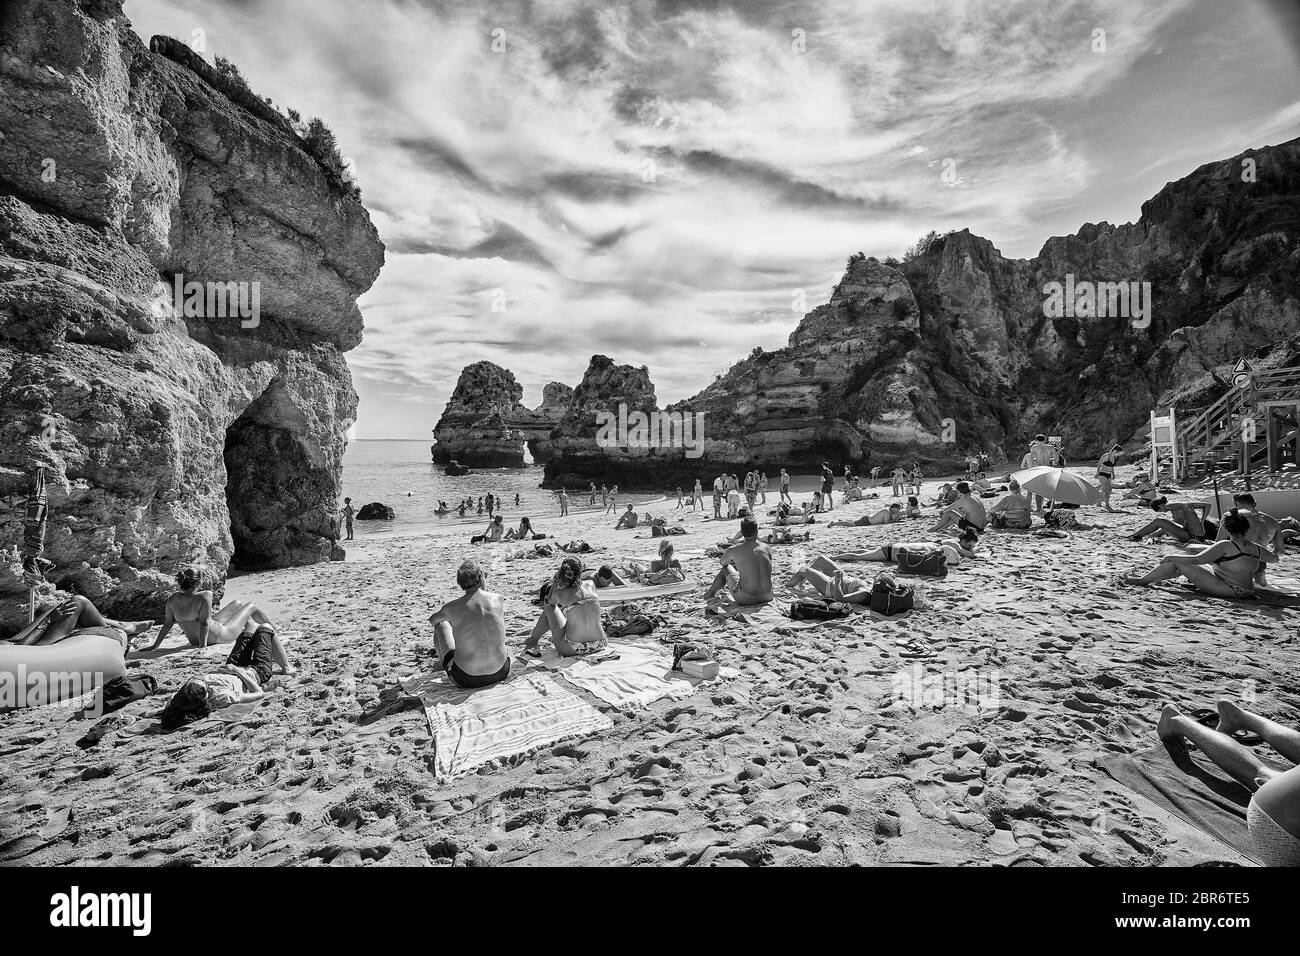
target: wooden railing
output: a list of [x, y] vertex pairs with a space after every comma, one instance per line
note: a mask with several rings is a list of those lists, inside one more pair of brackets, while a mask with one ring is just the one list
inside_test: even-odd
[[1232, 388], [1216, 402], [1204, 409], [1183, 413], [1187, 416], [1180, 424], [1177, 437], [1181, 474], [1192, 478], [1192, 472], [1215, 457], [1228, 457], [1222, 453], [1232, 442], [1240, 440], [1243, 420], [1248, 416], [1255, 416], [1263, 428], [1259, 407], [1264, 402], [1294, 399], [1300, 401], [1300, 367], [1252, 372], [1252, 385], [1247, 388]]

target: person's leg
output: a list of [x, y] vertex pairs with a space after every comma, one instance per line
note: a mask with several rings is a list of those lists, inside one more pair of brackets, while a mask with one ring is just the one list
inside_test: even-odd
[[1128, 583], [1145, 585], [1151, 584], [1181, 576], [1185, 570], [1171, 562], [1162, 560], [1149, 572], [1139, 577], [1123, 576]]
[[263, 634], [266, 638], [267, 647], [273, 663], [279, 666], [286, 675], [296, 674], [297, 669], [289, 663], [285, 649], [277, 633], [273, 630], [268, 633], [264, 631]]
[[941, 531], [957, 525], [960, 521], [962, 516], [958, 513], [951, 510], [946, 510], [940, 513], [938, 522], [929, 530], [933, 532]]
[[1180, 525], [1167, 518], [1157, 517], [1142, 528], [1130, 535], [1131, 539], [1136, 540], [1149, 535], [1163, 533], [1169, 535], [1181, 543], [1186, 543], [1190, 541], [1192, 536], [1187, 530]]
[[1183, 738], [1192, 743], [1217, 765], [1245, 787], [1255, 789], [1276, 775], [1275, 771], [1263, 764], [1253, 752], [1227, 735], [1206, 727], [1183, 715], [1172, 705], [1165, 705], [1157, 726], [1157, 734], [1164, 740], [1176, 740]]
[[1181, 570], [1184, 577], [1196, 586], [1199, 591], [1209, 595], [1224, 598], [1232, 598], [1241, 596], [1237, 591], [1206, 567], [1194, 565], [1184, 565]]
[[875, 561], [882, 562], [890, 560], [887, 546], [864, 551], [838, 553], [830, 557], [835, 562]]
[[830, 592], [831, 582], [830, 576], [810, 567], [805, 567], [796, 572], [787, 582], [787, 587], [793, 588], [805, 583], [813, 587], [823, 596], [828, 596]]
[[1256, 734], [1286, 758], [1294, 763], [1300, 764], [1300, 731], [1286, 727], [1260, 715], [1245, 710], [1229, 699], [1221, 698], [1215, 703], [1221, 719], [1215, 729], [1222, 733], [1230, 735], [1238, 730], [1245, 730]]
[[808, 566], [813, 569], [828, 575], [833, 575], [840, 570], [834, 561], [824, 555], [816, 555]]
[[44, 635], [48, 622], [58, 609], [58, 606], [53, 606], [36, 615], [32, 622], [14, 635], [6, 643], [14, 645], [27, 645], [36, 644]]

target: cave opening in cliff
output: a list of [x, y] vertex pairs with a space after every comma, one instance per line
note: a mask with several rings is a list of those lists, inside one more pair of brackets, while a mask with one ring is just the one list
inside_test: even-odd
[[309, 454], [302, 412], [278, 389], [272, 386], [228, 427], [225, 438], [226, 496], [233, 549], [229, 571], [238, 572], [308, 563], [328, 556], [335, 536], [332, 517], [337, 491], [337, 475]]

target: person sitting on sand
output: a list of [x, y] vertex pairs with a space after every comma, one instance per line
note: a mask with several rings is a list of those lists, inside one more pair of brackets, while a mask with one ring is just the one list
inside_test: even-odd
[[1139, 476], [1123, 496], [1121, 500], [1133, 498], [1146, 502], [1159, 497], [1158, 491], [1146, 476]]
[[986, 476], [984, 472], [978, 472], [974, 480], [970, 483], [973, 491], [982, 495], [993, 492], [993, 486]]
[[1195, 553], [1165, 555], [1153, 570], [1142, 576], [1122, 575], [1119, 580], [1121, 584], [1146, 585], [1183, 576], [1203, 593], [1222, 598], [1249, 598], [1255, 595], [1255, 574], [1259, 564], [1276, 562], [1276, 553], [1245, 538], [1250, 524], [1244, 515], [1228, 514], [1222, 523], [1229, 537]]
[[975, 548], [978, 543], [978, 534], [968, 528], [957, 538], [943, 538], [926, 541], [900, 542], [861, 551], [845, 552], [833, 555], [831, 560], [838, 562], [871, 561], [898, 562], [903, 553], [919, 556], [935, 550], [943, 550], [945, 557], [945, 564], [950, 567], [958, 567], [964, 558], [976, 559]]
[[848, 527], [878, 525], [899, 521], [902, 517], [902, 503], [893, 503], [870, 514], [865, 514], [853, 521], [845, 520], [831, 522], [827, 527], [844, 526]]
[[[1157, 735], [1166, 742], [1190, 742], [1215, 764], [1253, 793], [1247, 807], [1246, 819], [1251, 845], [1260, 861], [1269, 867], [1300, 867], [1300, 732], [1248, 711], [1225, 698], [1216, 702], [1219, 718], [1215, 728], [1211, 729], [1184, 715], [1172, 703], [1163, 708], [1157, 726]], [[1240, 732], [1253, 733], [1296, 766], [1286, 770], [1277, 770], [1261, 761], [1255, 753], [1233, 736]]]
[[503, 541], [517, 540], [530, 540], [535, 534], [528, 517], [521, 517], [517, 531], [513, 528], [506, 531]]
[[652, 561], [646, 569], [643, 565], [634, 565], [637, 583], [648, 585], [659, 585], [679, 582], [686, 579], [680, 563], [674, 556], [674, 547], [671, 541], [666, 539], [661, 541], [658, 551], [658, 558]]
[[584, 579], [582, 561], [570, 556], [562, 561], [553, 578], [540, 616], [524, 646], [524, 654], [536, 657], [541, 655], [539, 644], [542, 637], [549, 633], [552, 642], [561, 656], [569, 657], [589, 654], [606, 648], [607, 640], [602, 623], [599, 599], [592, 581]]
[[945, 483], [940, 486], [939, 492], [934, 503], [941, 508], [946, 507], [952, 504], [958, 499], [959, 495], [951, 483]]
[[771, 578], [771, 551], [768, 545], [758, 541], [758, 523], [751, 515], [741, 520], [742, 542], [726, 550], [721, 557], [722, 567], [703, 597], [708, 601], [725, 588], [729, 591], [732, 599], [737, 605], [755, 605], [765, 603], [772, 599]]
[[918, 497], [914, 495], [907, 498], [907, 509], [904, 517], [910, 518], [917, 517], [921, 517], [922, 515]]
[[1169, 517], [1155, 518], [1136, 532], [1127, 536], [1129, 540], [1138, 541], [1149, 535], [1168, 534], [1183, 545], [1191, 541], [1206, 541], [1220, 529], [1207, 516], [1208, 506], [1204, 503], [1185, 501], [1170, 502], [1162, 496], [1148, 502], [1151, 509], [1159, 512], [1168, 511]]
[[464, 593], [445, 604], [430, 616], [429, 622], [433, 625], [436, 657], [452, 682], [463, 688], [484, 687], [505, 680], [510, 674], [510, 661], [506, 646], [506, 632], [503, 598], [498, 594], [485, 590], [486, 572], [477, 562], [468, 559], [457, 568], [456, 581]]
[[165, 640], [174, 626], [179, 626], [192, 646], [197, 647], [235, 642], [244, 631], [246, 623], [250, 620], [258, 624], [270, 624], [269, 618], [253, 603], [232, 601], [213, 613], [213, 593], [209, 590], [198, 591], [200, 576], [197, 570], [191, 567], [178, 572], [177, 581], [180, 590], [166, 601], [163, 625], [152, 646], [138, 650], [153, 651]]
[[1025, 530], [1032, 526], [1032, 507], [1030, 499], [1022, 493], [1020, 483], [1012, 477], [1008, 486], [1008, 493], [996, 502], [988, 511], [991, 522], [995, 528], [1001, 528]]
[[639, 520], [639, 515], [635, 513], [633, 504], [628, 504], [626, 510], [619, 518], [615, 526], [615, 530], [633, 529], [637, 527]]
[[504, 533], [503, 522], [502, 516], [498, 515], [491, 519], [485, 530], [485, 534], [472, 536], [470, 540], [470, 544], [488, 543], [497, 543], [502, 541]]
[[987, 514], [983, 504], [971, 496], [970, 485], [964, 481], [956, 484], [957, 499], [941, 511], [938, 522], [929, 530], [933, 532], [941, 531], [956, 525], [963, 530], [971, 528], [979, 532], [983, 532], [988, 522]]
[[83, 596], [64, 592], [58, 603], [37, 615], [32, 622], [0, 645], [47, 646], [58, 643], [69, 637], [93, 634], [112, 638], [127, 648], [131, 637], [146, 633], [153, 625], [152, 621], [126, 622], [105, 618], [92, 602]]
[[160, 716], [163, 731], [171, 731], [209, 715], [212, 711], [237, 704], [254, 702], [263, 698], [277, 666], [287, 675], [294, 675], [297, 669], [290, 665], [283, 646], [270, 623], [256, 623], [250, 620], [236, 641], [224, 664], [214, 671], [185, 682], [166, 704]]
[[[1235, 507], [1224, 514], [1238, 514], [1246, 518], [1250, 526], [1246, 534], [1247, 540], [1272, 550], [1280, 558], [1284, 556], [1288, 537], [1284, 535], [1281, 522], [1277, 519], [1258, 510], [1254, 496], [1248, 492], [1234, 494]], [[1255, 580], [1258, 587], [1266, 586], [1265, 569], [1261, 566], [1257, 572]], [[1221, 526], [1216, 533], [1217, 540], [1223, 540], [1227, 535]]]

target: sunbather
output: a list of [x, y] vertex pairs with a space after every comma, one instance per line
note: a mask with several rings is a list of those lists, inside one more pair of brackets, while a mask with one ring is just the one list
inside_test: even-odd
[[1170, 502], [1162, 496], [1147, 502], [1153, 511], [1168, 512], [1169, 517], [1157, 517], [1129, 536], [1129, 540], [1137, 541], [1149, 535], [1157, 537], [1162, 534], [1167, 534], [1183, 544], [1193, 541], [1209, 541], [1220, 529], [1207, 515], [1208, 506], [1202, 502], [1180, 501]]
[[902, 503], [894, 503], [886, 507], [869, 514], [865, 514], [852, 521], [847, 520], [831, 522], [827, 527], [846, 526], [859, 526], [880, 525], [902, 520]]
[[[1289, 537], [1283, 533], [1282, 523], [1272, 516], [1258, 510], [1254, 496], [1248, 492], [1234, 494], [1234, 508], [1224, 514], [1238, 514], [1246, 518], [1249, 523], [1246, 540], [1270, 549], [1280, 558], [1285, 554], [1285, 550]], [[1262, 587], [1266, 586], [1266, 569], [1261, 566], [1257, 571], [1255, 579], [1257, 586]], [[1221, 526], [1217, 532], [1216, 538], [1221, 541], [1228, 536]]]
[[1253, 733], [1294, 764], [1300, 764], [1300, 733], [1261, 716], [1245, 710], [1229, 700], [1221, 699], [1217, 703], [1219, 718], [1216, 728], [1211, 729], [1184, 715], [1173, 705], [1165, 705], [1158, 722], [1157, 734], [1166, 741], [1188, 740], [1238, 782], [1254, 792], [1247, 808], [1247, 822], [1252, 846], [1261, 861], [1269, 867], [1300, 867], [1300, 765], [1281, 772], [1265, 764], [1252, 751], [1232, 736], [1240, 730]]
[[513, 528], [506, 531], [503, 541], [515, 540], [528, 540], [533, 538], [536, 534], [528, 517], [521, 517], [517, 531]]
[[679, 582], [686, 579], [680, 563], [674, 556], [675, 549], [671, 541], [665, 539], [660, 542], [658, 551], [659, 557], [650, 562], [648, 566], [632, 561], [632, 568], [637, 583], [645, 585], [659, 585]]
[[772, 599], [771, 580], [771, 552], [769, 546], [757, 540], [758, 526], [753, 516], [742, 519], [741, 524], [742, 542], [726, 550], [721, 557], [722, 567], [704, 596], [706, 602], [725, 588], [730, 591], [732, 599], [739, 605], [753, 605], [765, 603]]
[[602, 565], [598, 569], [586, 570], [582, 572], [582, 579], [590, 582], [598, 589], [627, 586], [628, 581], [616, 571], [616, 569], [608, 565]]
[[774, 545], [790, 544], [797, 542], [805, 542], [811, 539], [811, 531], [806, 531], [801, 534], [797, 534], [785, 528], [777, 528], [761, 538], [765, 544]]
[[64, 593], [59, 603], [37, 615], [32, 623], [1, 644], [39, 646], [53, 645], [69, 637], [87, 634], [98, 634], [116, 639], [126, 647], [130, 637], [146, 633], [153, 625], [152, 621], [126, 622], [105, 618], [90, 600], [80, 595]]
[[496, 543], [502, 541], [504, 533], [503, 522], [502, 516], [498, 515], [490, 520], [485, 530], [484, 534], [472, 536], [470, 540], [470, 544], [490, 543]]
[[209, 715], [212, 711], [236, 704], [252, 702], [262, 699], [277, 665], [285, 675], [297, 672], [289, 663], [284, 649], [271, 623], [257, 623], [250, 620], [236, 641], [224, 664], [214, 671], [184, 683], [168, 702], [161, 715], [162, 728], [169, 731]]
[[511, 669], [507, 650], [503, 598], [498, 594], [485, 590], [486, 573], [477, 562], [470, 560], [460, 564], [455, 578], [465, 594], [448, 602], [430, 616], [429, 621], [434, 627], [436, 657], [451, 680], [460, 687], [471, 688], [487, 686], [505, 680]]
[[639, 521], [639, 517], [632, 504], [628, 504], [625, 512], [619, 518], [615, 527], [616, 530], [635, 528]]
[[806, 584], [814, 588], [822, 596], [832, 600], [861, 605], [869, 604], [872, 584], [837, 567], [834, 561], [818, 554], [809, 565], [798, 569], [786, 583], [788, 587], [794, 589]]
[[990, 520], [994, 527], [1025, 530], [1032, 526], [1032, 506], [1029, 498], [1021, 492], [1021, 486], [1014, 477], [1008, 484], [1008, 493], [994, 504], [988, 511]]
[[176, 577], [180, 589], [167, 600], [162, 628], [151, 646], [140, 650], [154, 650], [168, 637], [172, 628], [178, 625], [192, 646], [197, 647], [234, 642], [240, 637], [249, 621], [259, 624], [270, 624], [270, 619], [252, 602], [230, 601], [213, 613], [213, 593], [209, 590], [199, 591], [200, 575], [195, 568], [185, 568]]
[[941, 511], [938, 521], [929, 531], [936, 532], [955, 526], [965, 530], [972, 528], [979, 532], [983, 532], [988, 522], [987, 513], [982, 502], [973, 498], [969, 484], [963, 481], [956, 484], [955, 489], [958, 495], [957, 499]]
[[1277, 560], [1276, 554], [1263, 546], [1249, 542], [1245, 536], [1250, 524], [1244, 515], [1228, 514], [1222, 522], [1229, 538], [1195, 553], [1165, 555], [1154, 569], [1142, 576], [1122, 575], [1119, 580], [1121, 584], [1146, 585], [1183, 576], [1203, 593], [1224, 598], [1249, 598], [1255, 595], [1255, 573], [1260, 563], [1270, 563]]
[[589, 654], [603, 649], [607, 642], [601, 618], [599, 598], [592, 582], [583, 578], [583, 565], [578, 559], [570, 557], [563, 561], [553, 577], [541, 614], [524, 646], [524, 652], [531, 656], [540, 656], [540, 639], [549, 632], [553, 644], [562, 656], [575, 656]]
[[969, 528], [957, 538], [939, 538], [929, 541], [900, 542], [860, 551], [841, 552], [832, 556], [834, 562], [872, 561], [898, 562], [902, 554], [922, 555], [935, 550], [942, 550], [945, 555], [945, 564], [950, 567], [958, 567], [964, 558], [973, 559], [977, 557], [975, 548], [978, 543], [978, 533]]

